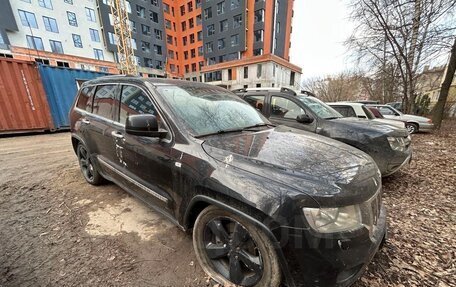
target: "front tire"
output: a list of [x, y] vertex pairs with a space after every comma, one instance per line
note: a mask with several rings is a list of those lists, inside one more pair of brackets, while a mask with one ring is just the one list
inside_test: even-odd
[[413, 134], [417, 132], [419, 128], [417, 124], [411, 123], [406, 123], [406, 128], [409, 133], [409, 134]]
[[240, 286], [269, 287], [276, 287], [280, 286], [281, 280], [281, 272], [276, 252], [272, 243], [262, 230], [241, 217], [214, 206], [209, 206], [200, 213], [195, 223], [193, 231], [193, 243], [197, 259], [203, 269], [209, 276], [222, 285], [229, 286], [233, 284]]
[[87, 148], [81, 142], [77, 147], [77, 155], [81, 171], [84, 177], [87, 182], [93, 185], [99, 185], [103, 183], [103, 178], [99, 172], [97, 168], [93, 163]]

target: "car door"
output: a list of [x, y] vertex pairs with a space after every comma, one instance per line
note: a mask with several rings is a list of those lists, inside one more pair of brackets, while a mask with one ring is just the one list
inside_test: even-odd
[[116, 84], [103, 84], [97, 86], [93, 100], [92, 109], [92, 113], [86, 115], [85, 120], [85, 125], [87, 125], [87, 137], [89, 140], [89, 149], [91, 154], [95, 155], [104, 173], [112, 177], [117, 177], [117, 174], [113, 170], [107, 167], [114, 164], [116, 160], [116, 146], [112, 134], [114, 130], [115, 123], [113, 120], [116, 106], [115, 101], [118, 96], [119, 90], [119, 86]]
[[315, 132], [316, 128], [316, 120], [312, 123], [306, 124], [300, 123], [296, 121], [297, 116], [308, 113], [306, 111], [296, 99], [296, 101], [286, 97], [278, 95], [271, 95], [269, 102], [268, 109], [269, 120], [273, 123], [279, 125], [284, 125], [308, 131]]
[[171, 156], [172, 148], [171, 136], [164, 139], [132, 135], [125, 132], [125, 126], [127, 117], [131, 115], [144, 114], [152, 114], [156, 116], [162, 126], [168, 130], [149, 93], [141, 87], [134, 85], [123, 84], [121, 89], [118, 112], [118, 116], [116, 120], [119, 124], [115, 130], [119, 152], [118, 155], [118, 164], [127, 179], [133, 183], [130, 189], [143, 199], [166, 212], [171, 214], [171, 198], [173, 183], [172, 169], [175, 163]]

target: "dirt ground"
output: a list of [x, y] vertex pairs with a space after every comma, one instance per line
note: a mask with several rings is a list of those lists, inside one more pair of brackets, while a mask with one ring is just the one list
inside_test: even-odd
[[[95, 187], [85, 183], [79, 169], [71, 146], [69, 133], [51, 134], [0, 138], [0, 286], [206, 286], [211, 285], [196, 261], [193, 251], [191, 237], [113, 184]], [[364, 275], [354, 286], [456, 286], [456, 121], [445, 123], [444, 133], [413, 135], [414, 159], [410, 167], [384, 181], [384, 199], [389, 212], [389, 239], [384, 249], [379, 252]]]

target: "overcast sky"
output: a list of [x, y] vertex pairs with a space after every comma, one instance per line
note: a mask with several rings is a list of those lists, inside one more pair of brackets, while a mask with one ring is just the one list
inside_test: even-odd
[[291, 62], [302, 67], [303, 71], [303, 79], [332, 74], [354, 67], [347, 58], [346, 50], [343, 43], [351, 33], [353, 25], [348, 19], [348, 10], [346, 6], [346, 1], [340, 0], [294, 0], [294, 7], [293, 30], [291, 41], [292, 43], [290, 54]]

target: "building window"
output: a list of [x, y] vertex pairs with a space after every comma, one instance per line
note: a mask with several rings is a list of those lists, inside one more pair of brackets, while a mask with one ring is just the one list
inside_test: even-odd
[[228, 80], [232, 80], [232, 69], [228, 69]]
[[172, 50], [168, 50], [168, 56], [170, 59], [174, 59], [174, 51]]
[[104, 60], [104, 58], [103, 51], [99, 49], [94, 48], [93, 51], [94, 49], [94, 53], [95, 59], [100, 60]]
[[235, 16], [234, 15], [233, 20], [234, 21], [233, 26], [234, 28], [238, 28], [242, 26], [242, 14], [240, 14]]
[[244, 71], [243, 75], [244, 73], [244, 79], [247, 79], [248, 77], [248, 67], [244, 67], [243, 71], [244, 69], [243, 73]]
[[184, 46], [187, 45], [187, 36], [185, 36], [182, 38], [183, 44]]
[[146, 12], [144, 7], [137, 5], [136, 6], [137, 16], [142, 18], [146, 18], [145, 16], [145, 12]]
[[168, 45], [169, 44], [173, 44], [173, 37], [169, 35], [168, 34], [166, 38], [167, 40]]
[[199, 46], [201, 47], [198, 47], [198, 54], [199, 56], [203, 56], [203, 46]]
[[188, 11], [191, 12], [193, 11], [193, 2], [191, 1], [187, 3]]
[[89, 31], [91, 39], [94, 42], [100, 42], [99, 30], [98, 32], [98, 30], [89, 28]]
[[225, 40], [223, 37], [222, 39], [218, 39], [218, 49], [221, 50], [225, 48]]
[[72, 34], [72, 38], [73, 40], [74, 46], [79, 48], [83, 48], [82, 39], [81, 41], [81, 36], [77, 34]]
[[196, 50], [195, 49], [191, 49], [190, 53], [191, 51], [191, 54], [190, 55], [192, 59], [196, 57]]
[[239, 44], [239, 36], [237, 33], [236, 35], [232, 35], [231, 38], [231, 46], [238, 46]]
[[236, 9], [240, 7], [240, 0], [231, 0], [231, 4], [230, 7], [231, 5], [231, 10], [232, 10]]
[[65, 67], [69, 68], [69, 64], [68, 62], [60, 61], [56, 61], [57, 66], [60, 67]]
[[186, 31], [186, 22], [185, 21], [181, 23], [182, 31]]
[[263, 54], [263, 49], [261, 48], [257, 48], [259, 49], [254, 49], [253, 52], [254, 56], [264, 55]]
[[150, 27], [146, 25], [142, 24], [141, 25], [142, 34], [146, 35], [150, 35]]
[[214, 24], [210, 24], [212, 25], [208, 25], [207, 28], [207, 32], [208, 36], [211, 36], [215, 34], [215, 28]]
[[150, 20], [155, 23], [158, 23], [159, 22], [158, 13], [151, 11], [150, 12]]
[[204, 19], [207, 20], [212, 18], [212, 7], [208, 7], [210, 8], [206, 8], [204, 11]]
[[151, 0], [151, 4], [154, 6], [158, 7], [159, 5], [158, 0]]
[[290, 86], [294, 86], [295, 84], [295, 72], [291, 72], [290, 75]]
[[132, 48], [135, 50], [137, 50], [137, 44], [136, 39], [132, 39], [134, 38], [130, 39], [130, 43]]
[[217, 15], [220, 15], [225, 13], [225, 1], [221, 1], [223, 2], [219, 2], [217, 5]]
[[189, 24], [189, 28], [193, 28], [194, 26], [194, 20], [195, 19], [191, 18], [188, 20]]
[[162, 46], [158, 45], [154, 45], [154, 52], [158, 55], [162, 55]]
[[184, 51], [184, 59], [187, 60], [188, 58], [188, 51]]
[[258, 9], [260, 10], [256, 10], [254, 14], [255, 23], [262, 22], [264, 22], [264, 9]]
[[136, 23], [130, 20], [129, 21], [129, 27], [131, 31], [136, 33]]
[[[197, 68], [196, 63], [193, 63], [191, 64], [192, 72], [196, 72], [197, 70]], [[196, 81], [196, 78], [194, 78], [194, 81]]]
[[115, 45], [117, 44], [116, 35], [114, 33], [110, 32], [108, 32], [108, 39], [110, 44]]
[[202, 31], [198, 31], [197, 33], [197, 37], [198, 41], [202, 41]]
[[37, 50], [44, 50], [44, 46], [41, 38], [39, 37], [32, 36], [28, 35], [26, 35], [27, 43], [29, 48]]
[[170, 8], [169, 4], [164, 3], [163, 6], [163, 8], [164, 12], [169, 14], [170, 12]]
[[185, 15], [185, 5], [181, 5], [183, 6], [180, 6], [180, 12], [181, 16]]
[[85, 10], [86, 15], [86, 19], [91, 22], [96, 22], [96, 20], [95, 11], [93, 9], [89, 8], [86, 7]]
[[224, 20], [220, 21], [220, 32], [223, 32], [228, 30], [228, 20]]
[[196, 6], [197, 8], [201, 7], [202, 1], [203, 0], [196, 0]]
[[43, 19], [44, 25], [46, 30], [52, 32], [56, 33], [60, 32], [58, 30], [57, 21], [53, 18], [48, 17], [44, 16], [43, 15]]
[[143, 52], [150, 52], [150, 43], [148, 42], [141, 41], [141, 48]]
[[202, 18], [201, 14], [200, 14], [196, 16], [197, 25], [201, 25], [202, 23]]
[[49, 40], [51, 49], [52, 52], [57, 53], [63, 54], [64, 53], [62, 43], [59, 41]]
[[190, 43], [192, 44], [195, 43], [195, 35], [194, 34], [190, 34], [189, 39], [190, 39]]
[[263, 30], [257, 30], [253, 32], [255, 33], [254, 34], [255, 42], [259, 42], [263, 41]]
[[165, 28], [167, 29], [171, 29], [171, 21], [166, 19], [165, 22]]
[[205, 44], [206, 52], [208, 53], [212, 53], [213, 51], [213, 42], [209, 42]]
[[76, 15], [75, 13], [68, 11], [67, 12], [67, 16], [69, 24], [69, 25], [77, 27], [78, 25]]
[[258, 64], [257, 67], [257, 78], [260, 78], [262, 75], [262, 64]]
[[53, 10], [51, 9], [53, 9], [51, 0], [38, 0], [39, 6], [49, 9]]
[[34, 14], [26, 11], [20, 10], [18, 10], [22, 25], [25, 26], [33, 28], [38, 28], [37, 22]]
[[163, 36], [163, 34], [161, 30], [155, 29], [154, 30], [155, 38], [159, 40], [162, 40]]
[[155, 63], [155, 69], [159, 69], [159, 70], [163, 69], [163, 66], [162, 61], [156, 60]]
[[64, 0], [65, 3], [73, 5], [71, 4], [73, 4], [73, 0]]

